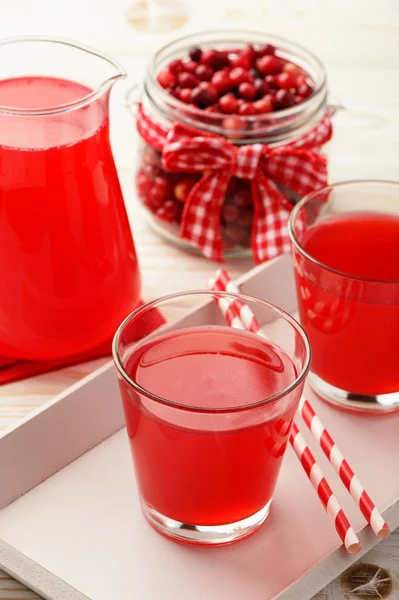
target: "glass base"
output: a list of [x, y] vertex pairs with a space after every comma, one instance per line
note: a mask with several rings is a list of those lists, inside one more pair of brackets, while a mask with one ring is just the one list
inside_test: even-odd
[[244, 538], [256, 531], [265, 520], [269, 513], [270, 507], [272, 500], [269, 501], [261, 510], [247, 518], [237, 522], [218, 526], [212, 525], [211, 526], [186, 524], [169, 518], [163, 515], [141, 500], [142, 509], [145, 516], [151, 525], [155, 527], [158, 531], [176, 541], [200, 545], [212, 546], [232, 543]]
[[315, 374], [310, 372], [308, 380], [312, 388], [321, 398], [329, 403], [342, 409], [356, 412], [385, 414], [399, 410], [399, 392], [369, 396], [349, 392], [336, 387], [328, 383]]

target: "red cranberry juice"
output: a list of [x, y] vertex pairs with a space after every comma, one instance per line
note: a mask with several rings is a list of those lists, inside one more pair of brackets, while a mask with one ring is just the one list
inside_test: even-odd
[[[300, 391], [270, 405], [234, 412], [228, 409], [263, 400], [283, 390], [296, 379], [296, 369], [290, 358], [279, 347], [252, 334], [231, 328], [211, 326], [186, 328], [161, 335], [137, 348], [128, 361], [127, 373], [144, 388], [164, 398], [183, 405], [180, 410], [157, 403], [137, 394], [122, 381], [121, 386], [127, 425], [139, 489], [145, 502], [163, 515], [188, 524], [199, 525], [216, 525], [232, 523], [255, 514], [271, 500]], [[210, 413], [185, 410], [186, 406], [226, 410], [221, 413]]]
[[322, 263], [338, 271], [364, 280], [358, 280], [340, 276], [311, 264], [307, 260], [303, 265], [304, 276], [297, 273], [300, 317], [311, 343], [313, 353], [312, 370], [328, 383], [353, 393], [372, 395], [399, 391], [399, 216], [375, 213], [357, 212], [330, 217], [313, 226], [307, 231], [303, 246], [310, 255]]
[[[108, 96], [89, 102], [86, 106], [46, 116], [0, 115], [0, 355], [23, 358], [42, 359], [66, 356], [86, 350], [110, 338], [120, 322], [137, 303], [139, 292], [139, 276], [136, 256], [109, 141]], [[0, 81], [0, 106], [34, 109], [56, 106], [80, 100], [93, 91], [78, 83], [46, 77], [23, 77]]]

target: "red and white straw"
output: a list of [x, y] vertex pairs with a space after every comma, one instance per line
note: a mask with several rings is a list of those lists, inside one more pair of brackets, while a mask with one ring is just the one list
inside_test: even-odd
[[[243, 324], [245, 329], [257, 334], [264, 335], [250, 307], [241, 301], [236, 299], [232, 301], [232, 300], [219, 297], [215, 297], [220, 306], [221, 301], [226, 300], [228, 305], [232, 304], [232, 308]], [[239, 293], [237, 286], [232, 282], [227, 272], [223, 269], [218, 269], [215, 280], [210, 280], [209, 284], [212, 290], [223, 291], [234, 293]], [[228, 319], [228, 323], [233, 327], [232, 323], [223, 310], [222, 312]]]
[[[307, 446], [295, 423], [294, 423], [289, 440], [306, 473], [318, 495], [320, 501], [334, 523], [336, 530], [348, 552], [352, 554], [357, 553], [361, 547], [360, 543], [355, 533], [315, 460], [310, 450]], [[250, 308], [241, 301], [226, 298], [215, 295], [216, 300], [228, 324], [234, 326], [233, 316], [243, 322], [245, 318], [247, 324], [244, 329], [249, 329], [250, 323], [252, 332], [265, 336], [261, 330], [260, 326]], [[225, 270], [219, 270], [215, 281], [210, 282], [212, 289], [216, 291], [228, 291], [232, 293], [237, 293], [238, 289], [231, 281]], [[229, 311], [225, 310], [228, 305]]]
[[307, 445], [296, 424], [297, 423], [293, 423], [290, 438], [290, 442], [307, 475], [321, 502], [326, 511], [334, 523], [337, 532], [348, 552], [352, 554], [359, 552], [361, 546], [359, 541], [345, 514], [339, 504], [312, 453]]
[[[299, 407], [299, 412], [328, 459], [339, 475], [342, 481], [375, 533], [380, 540], [389, 536], [390, 529], [331, 437], [318, 418], [310, 404], [306, 399], [302, 398]], [[266, 337], [250, 308], [241, 301], [215, 297], [228, 323], [233, 326], [232, 315], [244, 324], [245, 329]], [[338, 532], [349, 552], [358, 552], [356, 544], [360, 545], [358, 539], [354, 543], [352, 533], [355, 535], [347, 519], [341, 509], [336, 512], [334, 521]], [[216, 272], [216, 279], [210, 283], [212, 288], [218, 291], [228, 291], [232, 293], [239, 293], [238, 289], [232, 281], [225, 270], [221, 269]], [[353, 550], [349, 549], [341, 534], [346, 521], [351, 530], [347, 537], [351, 539], [350, 545]], [[315, 488], [328, 513], [332, 515], [325, 502], [325, 483], [319, 487]], [[302, 436], [298, 438], [299, 431], [296, 431], [295, 439], [298, 439], [297, 446], [302, 447], [306, 446]], [[312, 471], [321, 474], [322, 480], [326, 481], [315, 461]], [[338, 504], [335, 498], [330, 502], [331, 506], [337, 508]], [[317, 478], [313, 473], [312, 485]], [[297, 429], [294, 423], [293, 433]], [[290, 441], [293, 446], [292, 434]], [[229, 313], [225, 310], [228, 305]], [[337, 527], [338, 522], [341, 532]]]
[[232, 302], [228, 298], [219, 296], [214, 296], [215, 300], [218, 304], [221, 311], [229, 325], [235, 328], [241, 329], [245, 329], [245, 326], [242, 321], [235, 307]]
[[341, 480], [358, 506], [364, 516], [379, 539], [386, 539], [390, 534], [390, 529], [380, 513], [337, 446], [329, 433], [323, 425], [310, 404], [303, 396], [299, 404], [299, 411], [305, 423], [318, 443], [331, 464], [339, 475]]

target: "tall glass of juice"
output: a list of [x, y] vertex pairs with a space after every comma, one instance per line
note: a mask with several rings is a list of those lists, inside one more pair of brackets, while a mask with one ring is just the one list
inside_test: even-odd
[[[270, 304], [248, 296], [224, 294], [228, 298], [248, 303], [269, 339], [240, 329], [227, 326], [210, 292], [189, 292], [165, 297], [139, 308], [123, 322], [115, 336], [113, 349], [142, 509], [149, 522], [162, 533], [179, 541], [209, 545], [232, 542], [246, 536], [258, 528], [268, 515], [294, 415], [299, 401], [310, 360], [308, 340], [301, 327], [292, 317]], [[160, 311], [166, 323], [148, 335], [150, 323], [158, 321]]]
[[354, 181], [333, 185], [306, 197], [296, 206], [291, 216], [289, 226], [291, 239], [300, 319], [310, 341], [312, 349], [312, 364], [309, 380], [313, 388], [322, 398], [343, 408], [363, 412], [383, 413], [399, 409], [399, 183], [380, 181]]

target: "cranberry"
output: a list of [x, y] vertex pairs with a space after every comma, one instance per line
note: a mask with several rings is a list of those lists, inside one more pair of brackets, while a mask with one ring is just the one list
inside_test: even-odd
[[148, 177], [147, 176], [144, 172], [140, 171], [139, 172], [136, 180], [137, 188], [139, 196], [146, 197], [147, 197], [151, 189], [152, 185], [152, 179]]
[[221, 115], [220, 110], [215, 106], [211, 106], [213, 105], [209, 106], [204, 109], [206, 111], [204, 112], [214, 113], [220, 115]]
[[190, 73], [194, 73], [198, 65], [199, 64], [193, 61], [188, 61], [183, 63], [184, 69], [186, 72]]
[[246, 128], [246, 125], [240, 117], [228, 117], [227, 119], [223, 119], [223, 127], [226, 129], [230, 129], [230, 131], [241, 131]]
[[[230, 134], [229, 137], [236, 137], [238, 136], [235, 136], [231, 135], [231, 131], [237, 131], [237, 132], [241, 131], [246, 128], [246, 124], [241, 118], [237, 117], [228, 117], [223, 120], [223, 127], [228, 130], [230, 130]], [[238, 137], [241, 137], [240, 134]]]
[[159, 206], [165, 202], [170, 196], [172, 190], [171, 183], [168, 178], [164, 175], [159, 175], [153, 180], [151, 189], [148, 196], [149, 199], [154, 206]]
[[231, 61], [231, 66], [234, 68], [241, 68], [247, 71], [251, 68], [252, 62], [249, 56], [245, 55], [246, 54], [242, 54], [238, 56], [238, 57]]
[[278, 85], [276, 79], [277, 78], [273, 75], [268, 75], [265, 77], [265, 81], [266, 82], [270, 89], [278, 89]]
[[162, 174], [162, 171], [159, 165], [151, 164], [146, 164], [142, 166], [141, 172], [145, 174], [149, 179], [153, 180], [157, 175]]
[[190, 59], [194, 62], [198, 62], [201, 60], [202, 50], [198, 47], [194, 47], [190, 49], [189, 54]]
[[226, 64], [226, 57], [224, 53], [220, 52], [215, 49], [207, 49], [202, 52], [201, 59], [201, 63], [205, 64], [216, 69], [220, 68]]
[[190, 103], [191, 101], [191, 97], [192, 89], [190, 88], [182, 88], [179, 94], [179, 98], [182, 102], [186, 103]]
[[313, 92], [313, 87], [306, 83], [304, 83], [300, 85], [297, 90], [299, 96], [304, 99], [308, 98]]
[[253, 84], [246, 82], [244, 82], [239, 85], [238, 90], [239, 95], [244, 99], [250, 101], [255, 99], [257, 95], [257, 91]]
[[256, 111], [253, 104], [249, 102], [244, 102], [239, 108], [239, 114], [243, 116], [250, 116], [256, 114]]
[[166, 88], [166, 91], [172, 96], [178, 99], [180, 98], [180, 92], [181, 88], [178, 86], [174, 88]]
[[242, 243], [246, 239], [248, 234], [247, 229], [235, 224], [229, 224], [225, 229], [225, 234], [229, 239], [237, 244]]
[[265, 114], [273, 111], [273, 98], [271, 95], [267, 95], [253, 103], [253, 105], [255, 109], [257, 114]]
[[183, 72], [184, 73], [179, 73], [178, 77], [178, 81], [179, 85], [183, 88], [194, 88], [198, 85], [199, 81], [197, 77], [191, 73]]
[[301, 68], [297, 65], [293, 63], [289, 62], [286, 62], [283, 67], [283, 72], [292, 73], [296, 75], [298, 75], [302, 72]]
[[174, 188], [174, 195], [177, 200], [184, 203], [188, 196], [191, 190], [195, 183], [195, 180], [186, 178], [184, 178], [177, 183]]
[[212, 83], [217, 89], [220, 93], [223, 93], [227, 91], [231, 88], [231, 85], [228, 73], [224, 71], [218, 71], [214, 73], [214, 74], [211, 81]]
[[239, 187], [232, 197], [232, 200], [235, 205], [240, 208], [252, 206], [253, 201], [251, 192], [249, 186], [241, 185]]
[[164, 203], [160, 206], [159, 206], [155, 212], [158, 218], [168, 222], [179, 222], [181, 216], [182, 210], [182, 205], [177, 200], [173, 199], [169, 199]]
[[256, 61], [256, 66], [259, 71], [265, 75], [271, 74], [275, 74], [280, 72], [283, 64], [281, 59], [273, 55], [266, 55]]
[[295, 74], [291, 72], [285, 72], [278, 74], [276, 77], [276, 81], [280, 88], [283, 89], [288, 89], [295, 88], [297, 83], [297, 78]]
[[249, 72], [250, 77], [251, 77], [254, 79], [263, 79], [263, 74], [255, 68], [251, 68]]
[[212, 105], [216, 102], [218, 96], [216, 88], [210, 83], [206, 82], [202, 82], [199, 86], [192, 90], [191, 97], [191, 102], [200, 107], [206, 107]]
[[148, 147], [145, 152], [143, 158], [144, 163], [146, 168], [149, 164], [152, 167], [160, 167], [162, 163], [161, 156], [162, 156], [160, 152], [150, 147]]
[[297, 76], [296, 87], [298, 87], [303, 84], [305, 83], [308, 84], [308, 79], [302, 74], [301, 74]]
[[234, 249], [236, 246], [235, 242], [224, 237], [223, 238], [223, 247], [225, 251], [228, 251]]
[[235, 206], [231, 204], [227, 205], [224, 205], [223, 208], [222, 214], [223, 218], [226, 223], [231, 223], [236, 221], [238, 216], [239, 216], [239, 209]]
[[256, 56], [257, 58], [257, 53], [253, 46], [250, 44], [246, 46], [243, 49], [241, 54], [248, 57], [251, 65], [254, 63]]
[[227, 131], [227, 137], [230, 139], [235, 139], [240, 140], [246, 135], [242, 133], [247, 127], [245, 120], [240, 117], [229, 117], [224, 119], [222, 124], [223, 128]]
[[264, 80], [258, 79], [256, 80], [255, 80], [253, 85], [255, 89], [258, 98], [262, 97], [269, 92], [270, 89], [268, 85]]
[[184, 69], [184, 67], [182, 62], [180, 59], [176, 59], [176, 60], [171, 61], [168, 66], [168, 68], [172, 73], [177, 74], [183, 71]]
[[252, 226], [253, 218], [254, 213], [252, 207], [251, 208], [242, 210], [239, 211], [239, 214], [237, 218], [237, 224], [241, 225], [241, 226], [249, 228]]
[[295, 97], [292, 93], [287, 90], [283, 89], [281, 89], [276, 92], [275, 98], [276, 102], [276, 107], [279, 108], [287, 108], [295, 104]]
[[199, 64], [195, 71], [195, 75], [201, 80], [204, 81], [209, 81], [211, 80], [213, 75], [213, 71], [211, 67], [208, 66], [203, 64]]
[[230, 94], [226, 94], [220, 98], [218, 104], [223, 113], [232, 114], [237, 112], [238, 104], [237, 99], [234, 95]]
[[206, 81], [203, 81], [199, 83], [199, 88], [203, 89], [209, 92], [212, 96], [214, 100], [215, 103], [218, 97], [218, 92], [215, 86], [210, 82]]
[[221, 69], [227, 67], [229, 67], [231, 63], [229, 56], [229, 52], [227, 51], [219, 51], [216, 59], [215, 62], [214, 68], [217, 69]]
[[257, 51], [257, 58], [261, 58], [267, 55], [274, 55], [275, 53], [275, 48], [273, 45], [269, 44], [265, 44], [265, 45], [259, 47]]
[[157, 79], [158, 83], [164, 88], [172, 88], [176, 85], [177, 79], [176, 81], [176, 77], [171, 71], [167, 70], [163, 70], [165, 71], [162, 71], [158, 74]]
[[229, 76], [230, 83], [234, 86], [238, 86], [239, 85], [248, 79], [248, 71], [247, 71], [240, 67], [237, 67], [230, 71]]

